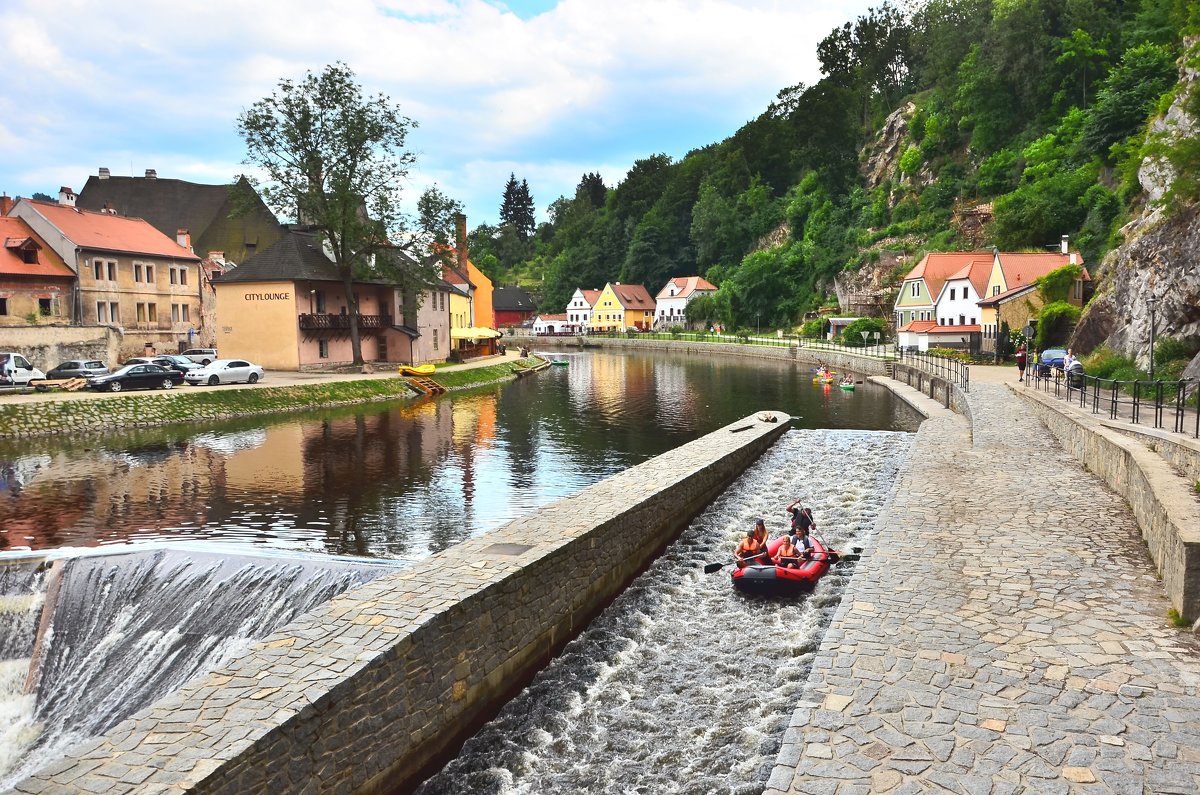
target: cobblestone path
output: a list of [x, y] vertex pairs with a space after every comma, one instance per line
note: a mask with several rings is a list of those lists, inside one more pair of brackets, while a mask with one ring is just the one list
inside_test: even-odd
[[875, 549], [863, 558], [817, 658], [805, 702], [794, 716], [766, 792], [823, 794], [952, 792], [978, 795], [1020, 793], [1200, 793], [1200, 652], [1192, 634], [1173, 628], [1167, 620], [1168, 604], [1127, 506], [1058, 445], [1003, 384], [975, 382], [969, 401], [973, 422], [940, 410], [922, 425], [911, 459], [900, 473], [894, 502], [880, 518]]

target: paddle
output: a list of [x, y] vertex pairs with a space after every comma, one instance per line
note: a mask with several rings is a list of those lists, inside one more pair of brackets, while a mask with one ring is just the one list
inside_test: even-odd
[[[840, 553], [835, 551], [815, 552], [806, 560], [813, 560], [830, 559], [833, 563], [846, 562], [854, 562], [860, 560], [862, 547], [853, 547], [851, 553]], [[725, 566], [731, 564], [728, 562], [719, 562], [704, 565], [704, 573], [709, 574], [720, 570]], [[769, 564], [756, 564], [759, 565], [771, 565]]]

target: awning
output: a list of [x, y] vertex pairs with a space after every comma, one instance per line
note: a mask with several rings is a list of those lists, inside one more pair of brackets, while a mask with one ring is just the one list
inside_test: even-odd
[[501, 336], [500, 332], [489, 328], [473, 327], [451, 328], [450, 334], [452, 339], [482, 339], [497, 338]]

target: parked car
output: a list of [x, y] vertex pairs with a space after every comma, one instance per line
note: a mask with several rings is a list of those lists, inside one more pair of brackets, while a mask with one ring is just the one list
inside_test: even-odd
[[181, 355], [195, 362], [206, 366], [217, 359], [217, 350], [212, 348], [192, 348], [194, 349], [185, 350]]
[[154, 364], [183, 373], [202, 367], [203, 365], [181, 355], [176, 355], [167, 354], [154, 357], [133, 357], [126, 361], [126, 364], [139, 363], [150, 363]]
[[110, 373], [89, 379], [88, 387], [95, 390], [118, 392], [129, 389], [154, 388], [170, 389], [183, 383], [183, 373], [152, 363], [135, 363], [126, 365]]
[[0, 352], [0, 386], [28, 386], [31, 381], [47, 378], [44, 373], [32, 365], [24, 355], [14, 352]]
[[1066, 350], [1062, 348], [1049, 348], [1042, 351], [1039, 355], [1037, 362], [1037, 377], [1048, 378], [1052, 375], [1054, 369], [1062, 369], [1063, 367]]
[[184, 375], [185, 380], [190, 384], [198, 385], [202, 384], [215, 385], [225, 383], [235, 383], [244, 382], [252, 384], [256, 383], [266, 375], [262, 367], [244, 360], [228, 359], [217, 359], [198, 369], [190, 371]]
[[96, 376], [108, 374], [108, 368], [101, 360], [69, 360], [60, 363], [46, 373], [46, 379], [53, 379], [90, 378]]

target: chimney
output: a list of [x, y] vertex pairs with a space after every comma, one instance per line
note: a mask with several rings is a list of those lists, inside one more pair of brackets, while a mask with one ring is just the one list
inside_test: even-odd
[[1068, 235], [1061, 235], [1061, 253], [1064, 255], [1068, 254]]
[[58, 199], [60, 205], [74, 207], [76, 203], [76, 195], [70, 187], [63, 186], [60, 187]]
[[468, 271], [468, 251], [467, 246], [466, 223], [466, 215], [458, 212], [455, 216], [456, 234], [456, 243], [458, 267], [465, 277]]
[[105, 180], [110, 178], [110, 172], [109, 168], [105, 167], [99, 167], [99, 179]]
[[224, 261], [224, 251], [209, 251], [208, 258], [214, 261], [220, 262]]
[[192, 251], [192, 245], [189, 231], [183, 228], [177, 229], [176, 240], [179, 245], [189, 251]]
[[1077, 264], [1077, 252], [1070, 252], [1069, 257], [1069, 264], [1073, 266]]
[[145, 179], [157, 179], [157, 173], [155, 169], [145, 169]]

